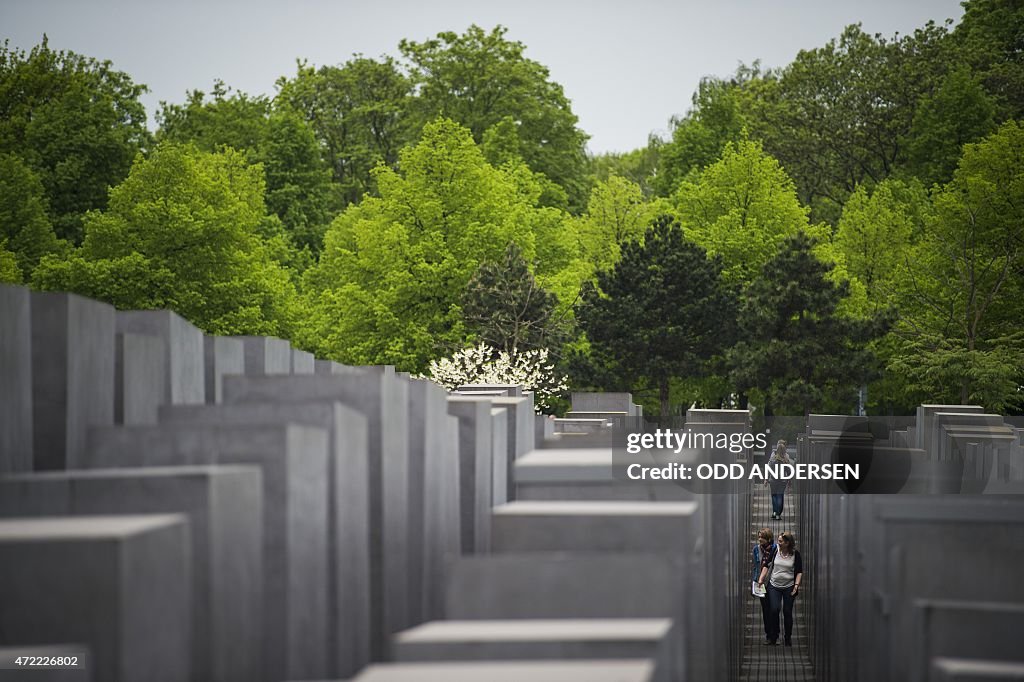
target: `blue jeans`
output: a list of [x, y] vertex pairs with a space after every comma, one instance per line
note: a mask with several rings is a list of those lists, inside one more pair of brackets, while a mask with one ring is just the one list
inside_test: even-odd
[[769, 582], [766, 587], [770, 610], [767, 624], [771, 631], [767, 633], [767, 639], [771, 641], [777, 641], [779, 637], [779, 622], [780, 610], [783, 616], [785, 632], [785, 640], [791, 640], [793, 625], [793, 610], [794, 598], [792, 594], [792, 586], [781, 589], [776, 587]]
[[785, 493], [784, 492], [780, 493], [772, 493], [771, 495], [772, 507], [773, 513], [781, 515], [783, 511], [784, 501], [784, 497]]

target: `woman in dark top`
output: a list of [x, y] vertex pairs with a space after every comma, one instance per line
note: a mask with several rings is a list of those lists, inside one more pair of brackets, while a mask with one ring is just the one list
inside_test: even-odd
[[769, 602], [769, 619], [768, 626], [771, 631], [767, 633], [767, 643], [776, 645], [779, 635], [779, 615], [782, 611], [784, 623], [784, 641], [786, 646], [791, 646], [793, 622], [793, 603], [800, 589], [803, 570], [800, 553], [796, 549], [795, 538], [791, 532], [785, 530], [778, 538], [778, 550], [770, 555], [766, 552], [762, 564], [762, 568], [758, 581], [759, 585], [764, 585], [767, 579], [767, 594]]

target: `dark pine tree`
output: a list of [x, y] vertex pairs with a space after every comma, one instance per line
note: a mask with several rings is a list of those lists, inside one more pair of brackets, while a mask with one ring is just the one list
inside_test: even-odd
[[813, 409], [840, 409], [854, 404], [857, 388], [874, 377], [877, 363], [868, 343], [885, 333], [891, 323], [889, 313], [881, 313], [871, 319], [854, 319], [836, 314], [838, 306], [848, 294], [849, 282], [834, 283], [826, 277], [834, 266], [818, 259], [812, 252], [813, 240], [802, 232], [787, 239], [759, 277], [750, 284], [740, 312], [740, 340], [729, 353], [732, 377], [739, 390], [760, 389], [766, 399], [765, 414], [807, 414]]
[[718, 258], [709, 258], [705, 250], [686, 239], [680, 226], [668, 217], [659, 217], [646, 231], [642, 240], [623, 242], [619, 261], [611, 270], [597, 273], [598, 287], [587, 287], [577, 308], [577, 317], [591, 344], [591, 363], [604, 369], [605, 380], [622, 387], [636, 388], [644, 385], [658, 389], [661, 416], [670, 416], [669, 388], [671, 379], [677, 377], [698, 377], [707, 374], [711, 360], [730, 346], [735, 317], [736, 301], [720, 279], [722, 267]]

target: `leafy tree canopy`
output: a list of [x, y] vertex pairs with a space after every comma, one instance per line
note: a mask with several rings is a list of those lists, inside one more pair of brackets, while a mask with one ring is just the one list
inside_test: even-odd
[[137, 153], [149, 143], [145, 112], [139, 98], [146, 88], [133, 82], [126, 73], [113, 69], [111, 62], [102, 62], [67, 51], [52, 51], [44, 35], [42, 42], [27, 53], [10, 47], [6, 40], [0, 48], [0, 153], [14, 153], [21, 157], [42, 182], [50, 219], [58, 236], [78, 243], [82, 237], [81, 224], [86, 211], [106, 207], [108, 188], [124, 180]]

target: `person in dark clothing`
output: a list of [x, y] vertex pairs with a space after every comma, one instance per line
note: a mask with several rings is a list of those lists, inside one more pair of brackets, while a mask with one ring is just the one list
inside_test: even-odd
[[[784, 506], [784, 497], [791, 484], [789, 477], [771, 476], [764, 482], [770, 486], [772, 507], [772, 519], [781, 519]], [[768, 463], [772, 465], [792, 463], [787, 453], [787, 445], [785, 440], [779, 440], [776, 447], [775, 451], [771, 456]]]
[[[758, 582], [765, 557], [773, 556], [777, 549], [772, 530], [766, 527], [758, 532], [757, 541], [754, 545], [752, 554], [753, 566], [752, 582]], [[766, 593], [764, 597], [756, 597], [760, 603], [762, 614], [762, 618], [766, 641], [770, 641], [771, 630], [769, 626], [770, 610], [770, 604]], [[776, 630], [778, 623], [778, 617], [776, 613]]]
[[766, 553], [758, 581], [759, 586], [764, 585], [767, 579], [767, 593], [770, 607], [767, 640], [771, 644], [776, 644], [779, 636], [779, 616], [781, 611], [784, 622], [784, 641], [786, 646], [792, 646], [793, 612], [793, 602], [799, 591], [803, 576], [802, 560], [792, 532], [786, 531], [779, 535], [777, 551], [770, 558]]

